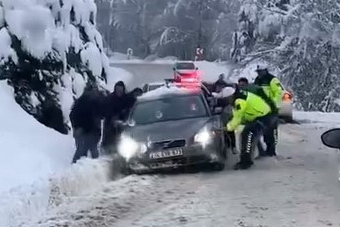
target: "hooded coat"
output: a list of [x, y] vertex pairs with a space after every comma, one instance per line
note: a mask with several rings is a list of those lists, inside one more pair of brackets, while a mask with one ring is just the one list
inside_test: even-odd
[[105, 106], [104, 108], [105, 100], [105, 95], [98, 91], [93, 91], [85, 90], [83, 94], [75, 101], [72, 107], [69, 117], [73, 128], [76, 129], [82, 129], [84, 133], [88, 133], [99, 132], [100, 134], [101, 129], [101, 125], [100, 120], [104, 117], [105, 111]]
[[[132, 93], [126, 94], [126, 87], [124, 82], [120, 81], [115, 84], [114, 91], [107, 97], [106, 102], [106, 112], [104, 124], [104, 132], [102, 144], [104, 147], [110, 147], [111, 145], [116, 143], [118, 135], [120, 134], [120, 130], [114, 124], [114, 120], [119, 120], [124, 121], [127, 117], [130, 109], [135, 103], [136, 99]], [[118, 85], [119, 86], [123, 87], [123, 93], [121, 96], [117, 96], [115, 92]]]
[[[126, 112], [126, 110], [129, 110], [134, 104], [136, 100], [136, 99], [132, 93], [127, 94], [126, 91], [126, 87], [124, 83], [125, 82], [120, 81], [115, 84], [114, 91], [107, 97], [106, 106], [106, 119], [109, 123], [114, 118], [118, 120], [124, 120]], [[123, 88], [123, 95], [121, 96], [117, 96], [115, 92], [117, 87], [118, 86], [124, 87]]]

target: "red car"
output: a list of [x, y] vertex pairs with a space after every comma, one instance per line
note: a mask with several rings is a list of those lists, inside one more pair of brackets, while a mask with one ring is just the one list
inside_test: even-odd
[[174, 74], [174, 82], [179, 83], [183, 86], [199, 86], [201, 82], [201, 79], [199, 74], [198, 69], [192, 61], [183, 61], [179, 62], [176, 62], [173, 68]]

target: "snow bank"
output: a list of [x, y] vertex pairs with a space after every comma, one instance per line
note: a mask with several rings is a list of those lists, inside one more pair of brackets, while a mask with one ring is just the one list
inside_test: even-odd
[[31, 183], [33, 178], [38, 178], [46, 176], [46, 173], [51, 173], [56, 166], [65, 167], [62, 163], [70, 163], [73, 149], [73, 143], [72, 138], [62, 135], [42, 125], [21, 109], [14, 100], [13, 95], [13, 89], [2, 80], [0, 83], [0, 102], [1, 116], [0, 121], [1, 129], [0, 144], [1, 148], [0, 152], [0, 156], [5, 158], [0, 159], [0, 165], [4, 171], [0, 171], [0, 192], [16, 186], [19, 184]]
[[[231, 68], [232, 68], [228, 63], [224, 62], [213, 62], [203, 61], [199, 61], [194, 64], [198, 67], [203, 79], [208, 82], [215, 82], [220, 74], [224, 73], [227, 79], [232, 71]], [[126, 64], [127, 66], [123, 68], [128, 69], [128, 65], [154, 65], [152, 64], [159, 65], [164, 65], [164, 67], [168, 67], [169, 69], [169, 77], [173, 76], [172, 68], [176, 61], [169, 57], [170, 59], [167, 58], [154, 60], [155, 61], [137, 60], [117, 60], [110, 58], [110, 62], [113, 66], [116, 63], [120, 65], [122, 64]], [[155, 71], [151, 71], [150, 74], [155, 74]]]
[[[11, 47], [11, 39], [7, 29], [3, 28], [0, 31], [0, 65], [1, 65], [8, 61], [10, 57], [16, 64], [18, 62], [18, 58], [16, 53], [15, 52]], [[1, 11], [1, 7], [0, 9]]]
[[294, 111], [293, 114], [293, 118], [298, 122], [306, 124], [306, 123], [310, 124], [314, 124], [327, 125], [327, 126], [331, 125], [335, 127], [340, 127], [340, 113], [334, 113], [336, 112], [331, 113], [317, 112], [310, 112]]
[[169, 194], [169, 190], [172, 190], [173, 184], [169, 187], [164, 187], [165, 180], [158, 176], [141, 176], [132, 175], [107, 184], [92, 193], [88, 193], [75, 197], [68, 203], [64, 204], [50, 212], [38, 221], [23, 225], [23, 227], [36, 227], [69, 226], [75, 227], [92, 226], [132, 226], [118, 223], [123, 217], [136, 217], [133, 215], [143, 211], [150, 210], [144, 205], [149, 201], [159, 201], [155, 204], [158, 204], [163, 196]]
[[208, 82], [215, 82], [218, 78], [221, 73], [225, 74], [227, 80], [227, 78], [231, 71], [231, 67], [225, 62], [215, 62], [201, 61], [197, 61], [199, 62], [195, 62], [195, 64], [202, 73], [203, 71], [203, 76], [202, 74], [203, 80], [204, 80]]
[[1, 112], [0, 125], [0, 157], [0, 165], [2, 169], [0, 172], [0, 226], [18, 226], [20, 222], [33, 218], [42, 214], [50, 206], [54, 206], [72, 196], [94, 188], [98, 186], [102, 183], [108, 181], [109, 170], [108, 163], [102, 160], [91, 160], [85, 159], [74, 165], [70, 166], [74, 150], [74, 142], [71, 136], [62, 135], [51, 129], [47, 128], [39, 123], [24, 111], [20, 107], [14, 100], [12, 87], [8, 86], [5, 81], [0, 81], [0, 108]]
[[145, 62], [162, 63], [171, 63], [171, 64], [178, 59], [177, 57], [169, 56], [163, 58], [159, 58], [155, 55], [151, 55], [147, 57], [144, 59], [140, 59], [140, 58], [135, 56], [131, 56], [131, 58], [129, 61], [126, 53], [115, 52], [111, 52], [110, 55], [109, 60], [110, 58], [110, 62], [120, 62], [118, 63], [127, 62], [141, 63]]
[[[110, 58], [110, 62], [119, 61], [131, 61], [127, 59], [127, 55], [126, 53], [114, 52], [113, 52], [108, 55], [110, 55], [109, 60]], [[132, 56], [131, 55], [131, 60], [141, 60], [138, 57]]]

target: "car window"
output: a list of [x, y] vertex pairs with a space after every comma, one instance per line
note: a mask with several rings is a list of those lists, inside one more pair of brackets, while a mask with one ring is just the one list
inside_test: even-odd
[[194, 70], [196, 68], [194, 64], [195, 63], [191, 63], [190, 62], [186, 63], [177, 63], [176, 65], [176, 69], [181, 70]]
[[202, 117], [209, 116], [203, 100], [201, 96], [188, 96], [172, 97], [155, 100], [144, 102], [137, 103], [132, 111], [131, 115], [131, 119], [137, 124], [147, 124], [166, 121], [177, 120], [191, 118], [197, 118]]

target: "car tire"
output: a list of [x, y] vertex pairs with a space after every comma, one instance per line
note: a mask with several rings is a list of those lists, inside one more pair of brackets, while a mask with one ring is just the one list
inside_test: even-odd
[[284, 116], [284, 121], [287, 123], [293, 123], [293, 117], [291, 116], [286, 116], [285, 118]]
[[219, 162], [214, 163], [212, 165], [212, 169], [216, 171], [220, 171], [224, 170], [225, 166], [225, 163]]
[[133, 171], [129, 168], [126, 167], [121, 169], [121, 173], [128, 176], [129, 175], [133, 174]]

